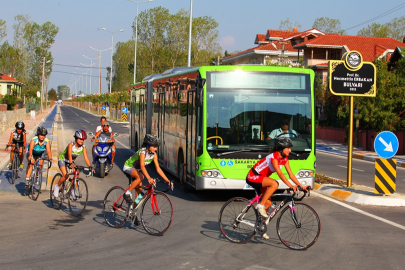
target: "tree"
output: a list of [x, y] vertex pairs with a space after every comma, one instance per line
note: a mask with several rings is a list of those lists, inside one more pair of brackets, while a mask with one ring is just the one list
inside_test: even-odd
[[386, 24], [372, 23], [372, 24], [367, 26], [367, 27], [360, 30], [357, 34], [359, 36], [378, 37], [388, 37], [390, 33], [390, 26]]
[[66, 85], [59, 85], [57, 88], [58, 95], [58, 99], [62, 99], [63, 100], [69, 97], [70, 97], [71, 93], [70, 95], [70, 88]]
[[287, 19], [285, 21], [281, 20], [279, 28], [279, 30], [290, 30], [292, 31], [296, 27], [299, 32], [302, 26], [297, 22], [296, 22], [293, 24], [290, 20], [288, 16]]
[[339, 19], [334, 19], [326, 17], [320, 17], [322, 18], [317, 18], [314, 22], [313, 26], [312, 27], [317, 29], [323, 32], [333, 34], [338, 34], [343, 35], [347, 33], [341, 28], [341, 23]]
[[173, 68], [177, 66], [186, 66], [187, 62], [188, 46], [188, 36], [178, 33], [188, 33], [189, 21], [188, 15], [188, 11], [181, 9], [180, 11], [170, 17], [169, 22], [169, 26], [167, 29], [167, 39], [170, 43], [170, 46], [165, 47], [168, 54], [170, 63], [170, 68]]
[[5, 21], [1, 19], [0, 20], [0, 43], [5, 36], [6, 38], [7, 32], [6, 21]]
[[[113, 70], [112, 87], [112, 91], [123, 91], [127, 89], [133, 82], [133, 75], [134, 41], [130, 40], [126, 42], [117, 42], [115, 52], [113, 56]], [[130, 68], [130, 63], [131, 65], [132, 68]], [[107, 79], [109, 80], [109, 76]]]
[[395, 18], [389, 23], [390, 27], [390, 32], [389, 36], [393, 38], [402, 42], [405, 35], [405, 16], [403, 16], [399, 18]]
[[14, 32], [14, 36], [13, 47], [19, 51], [20, 59], [20, 64], [22, 67], [22, 71], [15, 74], [16, 78], [22, 82], [26, 83], [28, 78], [29, 66], [29, 59], [27, 49], [28, 51], [27, 39], [24, 38], [25, 33], [27, 24], [31, 21], [29, 15], [17, 15], [14, 17], [15, 21], [13, 26]]
[[22, 72], [23, 66], [22, 68], [22, 63], [20, 59], [21, 53], [20, 55], [20, 51], [9, 44], [7, 40], [1, 45], [0, 50], [0, 63], [1, 71], [4, 73], [11, 73], [11, 76], [14, 77]]
[[55, 90], [56, 89], [51, 88], [48, 93], [48, 99], [51, 100], [56, 101], [58, 98], [57, 94]]

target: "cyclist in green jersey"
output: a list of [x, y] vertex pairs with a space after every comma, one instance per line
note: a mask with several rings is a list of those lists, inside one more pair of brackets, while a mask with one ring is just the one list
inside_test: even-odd
[[[155, 135], [147, 134], [146, 133], [142, 147], [132, 156], [125, 162], [123, 169], [124, 172], [130, 175], [133, 180], [129, 188], [123, 196], [127, 203], [132, 203], [132, 190], [136, 188], [136, 198], [142, 190], [142, 182], [145, 177], [150, 184], [155, 184], [154, 179], [150, 177], [145, 167], [147, 165], [153, 162], [155, 166], [157, 173], [169, 184], [171, 184], [169, 180], [161, 169], [158, 162], [157, 151], [158, 147], [160, 143]], [[173, 190], [173, 182], [171, 187]]]
[[[86, 163], [88, 167], [92, 167], [88, 158], [86, 148], [84, 144], [84, 140], [87, 139], [87, 133], [83, 130], [76, 130], [74, 137], [75, 139], [74, 141], [69, 143], [68, 145], [59, 157], [58, 164], [61, 171], [62, 175], [58, 183], [54, 188], [54, 194], [53, 192], [54, 197], [59, 197], [59, 190], [64, 181], [66, 181], [68, 177], [67, 174], [66, 163], [69, 163], [69, 168], [73, 168], [75, 159], [82, 154], [83, 154]], [[94, 174], [94, 169], [93, 172]]]

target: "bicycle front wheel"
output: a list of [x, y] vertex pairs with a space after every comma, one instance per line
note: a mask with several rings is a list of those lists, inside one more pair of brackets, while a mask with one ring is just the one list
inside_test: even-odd
[[290, 207], [286, 207], [282, 210], [278, 219], [276, 228], [278, 236], [282, 243], [289, 248], [295, 250], [304, 250], [312, 246], [317, 240], [319, 236], [321, 228], [320, 220], [316, 212], [313, 208], [306, 204], [302, 203], [295, 203], [293, 209], [290, 209]]
[[218, 220], [220, 229], [225, 238], [230, 241], [234, 243], [242, 244], [247, 242], [252, 239], [256, 232], [256, 225], [258, 218], [258, 213], [256, 209], [252, 205], [248, 206], [249, 201], [246, 199], [241, 197], [237, 197], [229, 200], [224, 204], [220, 211]]
[[115, 186], [110, 189], [107, 193], [104, 199], [103, 206], [103, 212], [104, 218], [106, 222], [110, 227], [117, 228], [121, 227], [125, 223], [127, 210], [129, 206], [126, 202], [123, 197], [124, 191], [123, 187]]
[[86, 182], [82, 179], [77, 177], [76, 181], [73, 182], [68, 195], [68, 205], [71, 212], [73, 216], [79, 216], [85, 209], [87, 204], [88, 198], [88, 191]]
[[41, 190], [42, 180], [42, 170], [41, 172], [38, 168], [38, 176], [36, 177], [34, 177], [31, 188], [31, 199], [36, 201], [39, 195]]
[[144, 228], [148, 234], [157, 236], [161, 235], [168, 230], [172, 222], [173, 216], [173, 207], [170, 198], [164, 193], [159, 191], [155, 191], [153, 195], [149, 194], [145, 199], [142, 206], [141, 219], [142, 224]]
[[14, 156], [12, 166], [12, 184], [15, 184], [15, 181], [18, 177], [19, 163], [18, 165], [19, 161], [19, 156], [16, 154], [14, 154]]

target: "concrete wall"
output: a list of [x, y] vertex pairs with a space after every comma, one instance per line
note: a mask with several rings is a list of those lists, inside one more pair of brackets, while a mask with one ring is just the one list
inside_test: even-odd
[[19, 120], [23, 121], [27, 119], [27, 115], [26, 110], [24, 107], [23, 109], [19, 109], [10, 111], [0, 111], [0, 136], [4, 132], [9, 128], [14, 126], [17, 121]]

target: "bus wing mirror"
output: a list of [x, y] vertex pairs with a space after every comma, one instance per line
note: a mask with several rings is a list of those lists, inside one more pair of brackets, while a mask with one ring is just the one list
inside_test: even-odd
[[201, 78], [200, 75], [196, 78], [196, 92], [195, 103], [196, 107], [202, 107], [203, 105], [203, 88], [205, 84], [206, 80], [206, 79]]

